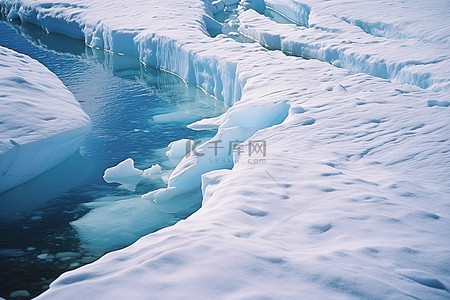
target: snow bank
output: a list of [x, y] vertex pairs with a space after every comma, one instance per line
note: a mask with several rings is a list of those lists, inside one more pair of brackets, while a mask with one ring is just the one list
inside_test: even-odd
[[[87, 43], [139, 56], [143, 62], [169, 70], [213, 93], [231, 107], [223, 117], [195, 122], [191, 128], [219, 128], [216, 136], [210, 142], [198, 146], [197, 153], [183, 159], [169, 179], [168, 188], [149, 193], [146, 198], [154, 200], [160, 210], [174, 211], [193, 203], [188, 191], [201, 186], [203, 197], [202, 207], [186, 220], [142, 238], [128, 248], [108, 254], [92, 264], [64, 274], [38, 299], [121, 298], [218, 298], [306, 298], [319, 299], [342, 298], [401, 298], [448, 299], [450, 243], [444, 237], [450, 234], [448, 199], [450, 131], [448, 101], [449, 79], [448, 14], [439, 1], [324, 1], [273, 1], [282, 14], [285, 6], [309, 7], [307, 28], [291, 24], [279, 24], [251, 10], [239, 10], [240, 30], [263, 44], [263, 36], [271, 48], [287, 51], [269, 51], [257, 43], [241, 44], [222, 35], [213, 38], [208, 35], [208, 26], [215, 26], [203, 1], [127, 1], [126, 10], [120, 1], [74, 1], [70, 4], [22, 0], [12, 3], [0, 0], [7, 13], [14, 8], [20, 18], [51, 29], [66, 22], [69, 26], [58, 26], [58, 31], [75, 37], [81, 34]], [[266, 146], [264, 154], [250, 151], [252, 143]], [[233, 154], [229, 154], [227, 143], [241, 140]], [[254, 1], [259, 6], [267, 3]]]
[[82, 138], [90, 130], [90, 120], [74, 97], [58, 78], [46, 68], [35, 60], [6, 48], [0, 47], [0, 170], [0, 193], [27, 181], [52, 168], [63, 161], [77, 150]]
[[[289, 105], [284, 101], [269, 106], [265, 105], [241, 105], [240, 109], [230, 108], [226, 113], [226, 120], [219, 128], [216, 137], [209, 141], [197, 147], [179, 163], [174, 171], [169, 178], [168, 187], [164, 189], [160, 189], [143, 195], [144, 199], [155, 201], [161, 210], [169, 212], [175, 212], [179, 210], [187, 209], [193, 205], [188, 199], [181, 196], [201, 187], [201, 175], [210, 171], [227, 168], [232, 168], [234, 164], [233, 151], [234, 146], [242, 143], [252, 136], [256, 131], [281, 123], [287, 117], [289, 109]], [[186, 141], [181, 140], [176, 143], [172, 144], [171, 150], [181, 145], [186, 147]]]
[[[324, 28], [321, 23], [311, 24], [309, 28], [301, 27], [295, 25], [280, 24], [253, 9], [249, 9], [239, 15], [239, 32], [257, 41], [268, 48], [280, 50], [290, 55], [318, 59], [348, 70], [354, 73], [364, 73], [402, 83], [412, 84], [422, 88], [430, 88], [434, 90], [449, 91], [448, 79], [450, 75], [449, 67], [448, 45], [437, 41], [425, 42], [398, 30], [394, 25], [382, 22], [384, 18], [378, 18], [376, 22], [363, 22], [359, 20], [349, 19], [347, 11], [326, 15], [327, 21], [334, 27]], [[323, 20], [323, 10], [317, 9], [312, 16], [312, 20]], [[391, 48], [395, 51], [384, 51]]]

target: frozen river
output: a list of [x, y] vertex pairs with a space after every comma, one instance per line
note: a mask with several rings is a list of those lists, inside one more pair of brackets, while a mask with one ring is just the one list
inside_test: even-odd
[[[214, 134], [208, 131], [198, 132], [188, 129], [186, 125], [196, 120], [221, 114], [225, 109], [223, 102], [219, 101], [170, 73], [145, 66], [134, 58], [87, 47], [83, 42], [55, 34], [48, 34], [33, 25], [8, 23], [0, 21], [0, 44], [38, 60], [58, 76], [75, 96], [92, 120], [92, 131], [82, 144], [80, 151], [57, 167], [26, 183], [0, 195], [0, 297], [7, 297], [14, 291], [23, 289], [35, 296], [45, 290], [50, 282], [65, 271], [90, 262], [107, 252], [130, 244], [141, 236], [174, 223], [195, 211], [199, 206], [174, 214], [159, 212], [149, 201], [141, 200], [140, 195], [157, 188], [166, 187], [163, 180], [143, 180], [133, 192], [122, 188], [115, 184], [107, 184], [102, 178], [104, 170], [130, 157], [134, 159], [137, 167], [143, 169], [159, 163], [167, 176], [177, 163], [168, 159], [164, 153], [169, 142], [184, 138], [204, 140]], [[89, 218], [83, 219], [89, 213]], [[141, 217], [139, 221], [133, 219]]]

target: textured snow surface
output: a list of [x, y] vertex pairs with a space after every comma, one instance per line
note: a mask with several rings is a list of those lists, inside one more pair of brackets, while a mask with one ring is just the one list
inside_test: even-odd
[[[204, 203], [198, 212], [173, 226], [144, 237], [128, 248], [108, 254], [93, 264], [62, 274], [39, 299], [162, 299], [188, 297], [197, 299], [224, 298], [252, 299], [257, 298], [323, 299], [354, 298], [382, 299], [391, 298], [449, 299], [450, 282], [450, 185], [450, 144], [449, 75], [450, 65], [449, 6], [447, 1], [372, 1], [338, 0], [334, 1], [248, 0], [238, 14], [239, 31], [259, 43], [239, 43], [220, 34], [213, 38], [207, 32], [221, 27], [209, 15], [228, 2], [210, 4], [199, 0], [111, 1], [90, 0], [65, 2], [0, 0], [5, 12], [53, 31], [84, 39], [90, 45], [138, 56], [145, 63], [166, 69], [205, 89], [232, 107], [222, 117], [198, 121], [190, 126], [196, 129], [219, 128], [215, 140], [222, 140], [225, 145], [234, 140], [243, 140], [243, 150], [250, 146], [252, 141], [266, 141], [266, 161], [256, 161], [245, 150], [238, 162], [229, 161], [226, 147], [218, 152], [219, 163], [209, 160], [215, 151], [207, 143], [198, 146], [197, 152], [205, 155], [191, 155], [183, 159], [169, 179], [168, 188], [149, 193], [143, 198], [153, 200], [164, 210], [171, 211], [189, 206], [179, 197], [201, 186]], [[265, 5], [292, 20], [294, 24], [281, 24], [264, 15]]]
[[57, 165], [76, 151], [83, 136], [90, 130], [90, 119], [70, 92], [57, 77], [41, 64], [35, 60], [6, 48], [0, 46], [0, 192], [4, 191], [25, 182]]

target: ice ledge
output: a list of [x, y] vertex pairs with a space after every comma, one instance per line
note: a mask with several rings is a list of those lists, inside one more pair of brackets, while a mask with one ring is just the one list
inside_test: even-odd
[[[208, 27], [221, 26], [206, 13], [207, 9], [203, 1], [196, 1], [190, 4], [189, 10], [192, 18], [185, 20], [185, 13], [173, 14], [161, 5], [152, 5], [147, 8], [152, 10], [153, 19], [148, 20], [144, 14], [127, 16], [123, 9], [119, 3], [93, 2], [88, 6], [81, 4], [68, 4], [64, 2], [49, 3], [44, 1], [29, 1], [25, 0], [12, 2], [4, 0], [0, 0], [1, 11], [4, 15], [40, 26], [46, 31], [60, 33], [78, 39], [83, 39], [89, 46], [102, 48], [106, 50], [136, 56], [144, 63], [173, 72], [191, 83], [195, 84], [224, 101], [227, 106], [231, 106], [240, 99], [245, 82], [238, 77], [237, 60], [223, 60], [211, 51], [215, 47], [206, 43], [215, 44], [219, 47], [227, 46], [221, 42], [208, 38]], [[93, 11], [107, 11], [116, 13], [103, 18]], [[170, 19], [172, 24], [178, 24], [182, 18], [185, 25], [181, 28], [164, 21]], [[184, 37], [183, 41], [178, 40], [172, 35], [177, 32]], [[134, 0], [134, 5], [142, 5], [139, 1]], [[151, 23], [151, 31], [147, 29]], [[129, 26], [122, 25], [129, 22]]]
[[0, 115], [0, 131], [2, 135], [0, 139], [0, 193], [29, 180], [50, 169], [63, 161], [77, 150], [83, 137], [90, 129], [90, 120], [74, 97], [58, 78], [46, 68], [35, 60], [6, 48], [0, 46], [0, 84], [1, 88]]

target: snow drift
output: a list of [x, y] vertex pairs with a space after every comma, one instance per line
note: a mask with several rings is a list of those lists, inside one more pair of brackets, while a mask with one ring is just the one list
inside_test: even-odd
[[63, 161], [77, 150], [82, 138], [90, 130], [90, 120], [74, 97], [58, 78], [40, 63], [31, 58], [3, 47], [0, 47], [0, 168], [0, 193], [25, 182], [50, 169]]

